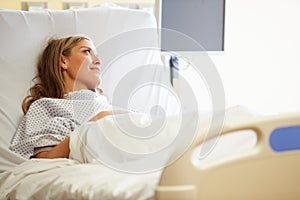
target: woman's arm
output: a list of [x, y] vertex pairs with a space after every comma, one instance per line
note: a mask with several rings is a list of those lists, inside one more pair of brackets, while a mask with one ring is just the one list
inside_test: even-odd
[[69, 146], [69, 137], [68, 137], [60, 143], [54, 147], [49, 151], [44, 151], [39, 153], [34, 156], [34, 158], [68, 158], [69, 156], [70, 151]]
[[[49, 151], [44, 151], [39, 153], [34, 156], [34, 158], [68, 158], [69, 156], [70, 151], [69, 146], [69, 137], [67, 137], [67, 138], [53, 148]], [[107, 111], [104, 111], [100, 112], [95, 116], [88, 121], [95, 121], [103, 118], [106, 116], [114, 114], [119, 114], [124, 113], [126, 112], [119, 112]]]

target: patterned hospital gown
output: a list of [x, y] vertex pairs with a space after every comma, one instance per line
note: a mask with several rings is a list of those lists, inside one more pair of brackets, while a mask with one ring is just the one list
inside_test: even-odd
[[23, 118], [11, 143], [10, 149], [26, 158], [29, 158], [37, 153], [34, 150], [45, 147], [52, 147], [58, 144], [62, 141], [78, 126], [86, 122], [98, 113], [105, 110], [112, 110], [112, 107], [104, 96], [95, 92], [88, 90], [81, 90], [68, 93], [64, 99], [43, 98], [33, 102], [25, 116]]

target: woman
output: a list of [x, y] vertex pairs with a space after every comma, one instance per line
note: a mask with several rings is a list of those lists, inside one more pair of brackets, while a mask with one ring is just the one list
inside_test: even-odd
[[90, 38], [83, 36], [71, 36], [66, 38], [50, 40], [39, 60], [37, 67], [37, 74], [34, 86], [30, 88], [30, 95], [23, 99], [22, 108], [25, 115], [22, 120], [12, 141], [10, 149], [18, 153], [27, 158], [68, 158], [70, 152], [68, 135], [78, 126], [88, 121], [94, 121], [112, 114], [112, 107], [107, 101], [105, 97], [96, 92], [101, 80], [99, 76], [101, 63], [94, 46]]

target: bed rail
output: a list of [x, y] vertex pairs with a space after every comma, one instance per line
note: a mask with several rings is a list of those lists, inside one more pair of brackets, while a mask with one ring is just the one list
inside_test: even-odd
[[[169, 200], [187, 199], [191, 200], [195, 199], [199, 200], [203, 199], [208, 200], [220, 199], [224, 200], [243, 199], [300, 199], [300, 189], [299, 191], [300, 180], [300, 113], [287, 114], [270, 116], [264, 116], [257, 118], [251, 122], [247, 122], [241, 123], [235, 126], [224, 128], [221, 135], [229, 134], [236, 131], [245, 130], [253, 130], [257, 135], [257, 141], [256, 145], [241, 156], [235, 158], [229, 157], [224, 161], [208, 166], [194, 165], [191, 160], [192, 155], [196, 147], [203, 143], [205, 134], [199, 133], [196, 139], [187, 151], [175, 162], [164, 169], [160, 182], [156, 190], [155, 196], [156, 200]], [[280, 150], [280, 145], [271, 141], [277, 138], [284, 143], [285, 141], [284, 137], [289, 137], [290, 144], [283, 144], [283, 147], [291, 145], [292, 149], [284, 149]]]

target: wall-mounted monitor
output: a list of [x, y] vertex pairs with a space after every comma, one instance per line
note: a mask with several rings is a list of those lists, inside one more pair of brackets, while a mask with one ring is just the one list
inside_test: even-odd
[[[161, 37], [161, 48], [166, 50], [177, 51], [224, 51], [224, 39], [225, 5], [225, 0], [156, 0], [156, 15], [159, 27], [162, 28]], [[169, 29], [187, 36], [202, 46], [204, 48], [199, 48], [195, 45], [191, 45], [191, 43], [180, 39], [167, 31], [164, 31], [164, 29], [168, 30]]]

